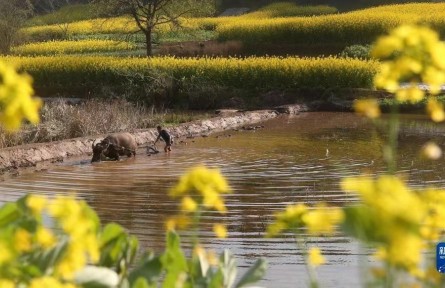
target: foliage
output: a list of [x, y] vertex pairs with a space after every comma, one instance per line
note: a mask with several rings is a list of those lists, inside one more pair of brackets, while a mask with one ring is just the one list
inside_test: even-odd
[[151, 56], [153, 52], [153, 48], [152, 46], [154, 30], [159, 26], [167, 24], [170, 24], [174, 27], [179, 27], [180, 23], [179, 18], [194, 10], [194, 7], [202, 7], [207, 6], [206, 3], [215, 3], [211, 0], [154, 0], [150, 1], [138, 0], [96, 0], [92, 2], [98, 5], [113, 15], [130, 15], [137, 29], [135, 30], [142, 32], [145, 36], [146, 55]]
[[132, 43], [113, 40], [82, 40], [78, 41], [52, 41], [36, 43], [31, 43], [19, 46], [13, 47], [12, 52], [13, 54], [26, 56], [27, 55], [53, 55], [68, 54], [105, 52], [122, 51], [134, 50], [138, 47]]
[[338, 55], [341, 57], [348, 57], [362, 59], [370, 59], [371, 57], [370, 52], [371, 46], [369, 45], [352, 45], [347, 47]]
[[34, 77], [36, 89], [50, 89], [59, 93], [69, 92], [71, 94], [83, 95], [91, 91], [97, 91], [98, 83], [117, 89], [120, 85], [128, 85], [128, 80], [135, 86], [150, 85], [151, 88], [162, 87], [162, 82], [157, 81], [159, 75], [163, 75], [175, 81], [177, 86], [182, 82], [190, 84], [197, 80], [202, 84], [225, 87], [246, 89], [252, 91], [299, 88], [303, 87], [318, 88], [352, 87], [367, 88], [372, 87], [372, 77], [376, 73], [378, 66], [377, 62], [352, 59], [343, 59], [331, 57], [325, 58], [307, 58], [251, 57], [242, 59], [236, 58], [189, 58], [155, 57], [149, 59], [102, 57], [83, 57], [60, 56], [56, 57], [12, 57], [4, 58], [7, 62], [14, 63], [20, 70], [25, 71]]
[[0, 63], [0, 121], [7, 130], [16, 130], [24, 119], [28, 120], [32, 123], [39, 123], [39, 116], [38, 111], [41, 105], [40, 100], [32, 97], [34, 92], [31, 83], [31, 78], [25, 74], [18, 74], [15, 69], [1, 62]]
[[32, 18], [27, 21], [26, 26], [30, 26], [47, 25], [69, 23], [96, 18], [93, 12], [94, 12], [90, 4], [76, 4], [74, 5], [70, 5], [64, 6], [53, 13], [49, 13], [44, 15], [39, 15]]
[[17, 35], [19, 30], [24, 24], [27, 19], [33, 12], [31, 3], [27, 0], [10, 0], [8, 1], [0, 1], [0, 54], [8, 54], [12, 45], [16, 42]]

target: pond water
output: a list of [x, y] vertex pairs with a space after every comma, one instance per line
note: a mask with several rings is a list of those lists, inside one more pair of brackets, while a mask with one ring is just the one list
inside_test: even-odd
[[[170, 155], [162, 153], [148, 157], [142, 149], [136, 158], [115, 162], [105, 162], [91, 165], [88, 158], [71, 160], [43, 172], [27, 174], [0, 183], [0, 202], [12, 201], [30, 191], [50, 195], [77, 192], [78, 197], [85, 199], [98, 213], [103, 222], [118, 222], [139, 238], [143, 248], [150, 248], [160, 252], [164, 241], [163, 221], [176, 212], [176, 203], [168, 198], [167, 191], [188, 168], [200, 164], [220, 168], [229, 181], [235, 193], [227, 197], [228, 214], [223, 217], [216, 214], [207, 216], [206, 220], [224, 221], [228, 224], [230, 236], [224, 240], [215, 239], [211, 232], [203, 232], [203, 241], [207, 248], [220, 252], [227, 247], [234, 253], [240, 266], [245, 268], [253, 263], [257, 257], [268, 257], [269, 265], [266, 277], [260, 284], [267, 287], [306, 287], [307, 279], [300, 252], [296, 247], [294, 239], [290, 236], [271, 239], [264, 239], [265, 228], [273, 213], [283, 209], [289, 204], [297, 202], [313, 204], [321, 201], [341, 206], [354, 201], [353, 197], [340, 191], [338, 183], [342, 177], [367, 173], [375, 174], [385, 171], [381, 150], [384, 142], [384, 133], [363, 119], [349, 113], [307, 113], [292, 117], [282, 117], [263, 123], [264, 129], [253, 131], [230, 131], [204, 138], [186, 139], [189, 145], [177, 144]], [[411, 186], [433, 185], [445, 188], [443, 176], [445, 167], [443, 160], [437, 161], [422, 160], [418, 155], [419, 148], [429, 139], [434, 139], [442, 145], [445, 126], [436, 126], [419, 116], [406, 116], [404, 120], [399, 139], [400, 143], [399, 169], [405, 174]], [[355, 287], [362, 284], [360, 277], [360, 268], [367, 264], [360, 255], [369, 254], [367, 250], [360, 247], [350, 239], [342, 235], [335, 235], [329, 238], [320, 237], [308, 239], [308, 246], [319, 246], [327, 257], [328, 263], [317, 270], [322, 287]]]

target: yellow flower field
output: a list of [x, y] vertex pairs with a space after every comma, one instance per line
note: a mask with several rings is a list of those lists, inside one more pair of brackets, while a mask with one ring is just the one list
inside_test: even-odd
[[[348, 87], [359, 88], [367, 88], [372, 87], [372, 79], [378, 68], [378, 62], [330, 57], [325, 58], [269, 57], [229, 58], [184, 58], [164, 57], [142, 58], [88, 57], [54, 56], [56, 57], [7, 57], [2, 59], [14, 64], [21, 70], [25, 71], [33, 76], [36, 87], [60, 86], [59, 89], [70, 89], [70, 87], [95, 87], [99, 85], [116, 85], [129, 78], [143, 76], [147, 77], [146, 81], [152, 81], [153, 76], [165, 75], [188, 84], [195, 79], [213, 85], [246, 89], [288, 89], [306, 87], [344, 88]], [[70, 79], [69, 84], [65, 79]]]
[[31, 43], [11, 48], [13, 53], [13, 54], [26, 56], [27, 55], [52, 55], [67, 54], [82, 53], [103, 52], [124, 51], [133, 50], [137, 48], [135, 44], [128, 42], [109, 40], [95, 40], [70, 41], [52, 41], [36, 43]]
[[347, 44], [368, 43], [374, 41], [377, 37], [402, 24], [419, 23], [432, 26], [441, 33], [445, 32], [445, 3], [413, 3], [415, 4], [393, 5], [383, 6], [346, 13], [313, 17], [302, 17], [259, 19], [239, 18], [233, 21], [225, 21], [217, 25], [216, 29], [221, 40], [240, 40], [248, 42], [276, 42], [301, 43], [343, 43]]

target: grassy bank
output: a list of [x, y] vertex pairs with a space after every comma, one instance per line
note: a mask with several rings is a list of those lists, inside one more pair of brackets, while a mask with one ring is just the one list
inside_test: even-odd
[[30, 143], [39, 143], [102, 134], [125, 131], [133, 131], [136, 129], [153, 128], [160, 124], [168, 126], [191, 121], [198, 119], [209, 118], [211, 115], [204, 112], [200, 113], [184, 112], [161, 110], [157, 110], [153, 107], [141, 106], [122, 100], [103, 101], [99, 100], [89, 100], [77, 105], [70, 105], [65, 102], [59, 101], [52, 101], [45, 104], [41, 111], [41, 123], [37, 125], [25, 125], [21, 130], [12, 133], [4, 131], [0, 128], [0, 148], [10, 147]]

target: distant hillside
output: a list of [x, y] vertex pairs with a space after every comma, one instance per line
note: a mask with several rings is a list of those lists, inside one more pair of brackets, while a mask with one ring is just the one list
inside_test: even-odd
[[[300, 5], [326, 5], [333, 6], [344, 11], [377, 6], [381, 5], [402, 3], [439, 2], [435, 0], [393, 0], [296, 0], [292, 1]], [[284, 0], [219, 0], [220, 9], [225, 9], [233, 7], [246, 7], [254, 9], [271, 3], [277, 2], [281, 2]]]

